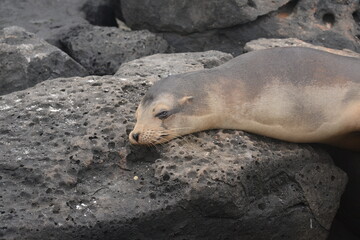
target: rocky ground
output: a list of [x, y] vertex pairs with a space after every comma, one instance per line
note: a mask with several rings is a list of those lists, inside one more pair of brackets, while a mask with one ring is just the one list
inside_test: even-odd
[[[341, 239], [357, 239], [360, 211], [358, 207], [359, 155], [317, 145], [292, 144], [233, 130], [215, 130], [190, 135], [155, 148], [135, 147], [129, 144], [127, 137], [134, 124], [134, 110], [151, 83], [169, 75], [215, 67], [244, 52], [270, 47], [295, 46], [314, 47], [359, 58], [359, 4], [352, 1], [300, 0], [277, 0], [266, 3], [258, 0], [229, 1], [192, 1], [96, 0], [57, 1], [43, 0], [2, 0], [0, 7], [0, 239]], [[339, 211], [340, 198], [349, 180]]]

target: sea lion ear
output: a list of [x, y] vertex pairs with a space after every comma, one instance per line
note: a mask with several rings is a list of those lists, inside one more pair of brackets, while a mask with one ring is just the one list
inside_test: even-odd
[[190, 103], [192, 101], [193, 97], [194, 96], [185, 96], [179, 100], [178, 101], [179, 104], [182, 105], [186, 103]]

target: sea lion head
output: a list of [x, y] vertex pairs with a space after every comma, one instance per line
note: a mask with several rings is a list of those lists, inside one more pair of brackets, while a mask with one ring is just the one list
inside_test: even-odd
[[178, 98], [175, 96], [168, 93], [160, 94], [156, 99], [150, 99], [153, 97], [146, 96], [139, 106], [135, 114], [137, 121], [133, 131], [129, 134], [129, 139], [132, 144], [153, 145], [163, 143], [180, 136], [193, 132], [194, 128], [194, 124], [191, 121], [191, 116], [187, 115], [191, 106], [193, 98], [192, 96], [185, 96]]
[[155, 83], [148, 91], [140, 103], [135, 115], [137, 121], [133, 130], [129, 135], [129, 139], [132, 144], [149, 145], [161, 144], [174, 138], [194, 132], [203, 130], [208, 126], [204, 121], [204, 117], [207, 117], [209, 112], [206, 99], [207, 93], [201, 88], [194, 87], [194, 83], [189, 84], [191, 80], [190, 75], [188, 78], [180, 77], [171, 77]]

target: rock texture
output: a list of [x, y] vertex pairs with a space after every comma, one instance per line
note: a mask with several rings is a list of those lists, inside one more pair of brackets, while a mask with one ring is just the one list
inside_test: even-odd
[[129, 26], [136, 29], [150, 29], [159, 31], [163, 31], [187, 33], [202, 31], [217, 28], [224, 28], [252, 21], [259, 17], [277, 9], [286, 4], [289, 0], [259, 1], [261, 0], [230, 0], [226, 1], [218, 0], [200, 0], [196, 1], [188, 0], [179, 1], [175, 0], [161, 0], [153, 1], [135, 0], [129, 1], [125, 0], [121, 0], [121, 9], [122, 15]]
[[[0, 97], [0, 224], [0, 238], [5, 239], [253, 239], [326, 239], [333, 218], [346, 182], [346, 174], [333, 165], [329, 156], [317, 147], [287, 143], [232, 130], [209, 131], [191, 135], [154, 148], [135, 147], [129, 144], [127, 136], [134, 124], [134, 113], [138, 103], [150, 84], [142, 81], [128, 81], [118, 77], [102, 77], [93, 76], [82, 78], [65, 78], [46, 81], [24, 91], [16, 92]], [[147, 67], [143, 66], [145, 72], [150, 72]]]
[[232, 55], [217, 51], [207, 51], [209, 52], [204, 52], [165, 54], [157, 54], [134, 60], [123, 64], [118, 70], [115, 75], [121, 77], [135, 77], [136, 80], [145, 80], [153, 82], [157, 81], [168, 76], [186, 72], [201, 70], [218, 66], [233, 58]]
[[58, 40], [63, 33], [68, 31], [70, 27], [80, 24], [86, 24], [85, 14], [80, 10], [87, 0], [63, 0], [59, 1], [45, 0], [0, 0], [0, 28], [12, 26], [16, 25], [24, 28], [28, 31], [34, 33], [39, 37], [59, 47]]
[[168, 42], [174, 52], [180, 52], [216, 50], [229, 52], [236, 56], [242, 53], [242, 48], [246, 42], [263, 37], [268, 38], [284, 38], [295, 37], [310, 43], [338, 49], [347, 48], [354, 51], [360, 52], [360, 9], [357, 1], [339, 0], [281, 0], [271, 1], [249, 0], [233, 0], [223, 1], [215, 0], [187, 1], [163, 0], [158, 1], [138, 0], [75, 0], [54, 1], [48, 0], [2, 0], [0, 4], [0, 28], [15, 25], [23, 27], [28, 31], [36, 33], [38, 37], [42, 38], [54, 45], [61, 47], [59, 40], [75, 26], [90, 24], [104, 26], [117, 26], [120, 22], [117, 18], [134, 28], [148, 29], [157, 32]]
[[182, 51], [200, 51], [214, 49], [225, 51], [237, 55], [242, 53], [241, 48], [246, 42], [260, 38], [297, 38], [307, 42], [332, 48], [339, 49], [346, 48], [355, 51], [360, 52], [360, 9], [357, 1], [349, 1], [341, 0], [337, 1], [319, 0], [291, 0], [285, 5], [265, 15], [258, 17], [256, 20], [234, 26], [230, 28], [218, 28], [214, 30], [200, 32], [186, 35], [173, 32], [162, 33], [164, 37], [168, 42], [177, 52]]
[[[329, 148], [327, 152], [330, 152], [331, 156], [335, 161], [336, 165], [346, 172], [349, 180], [341, 200], [341, 204], [337, 214], [334, 228], [332, 230], [332, 235], [336, 236], [339, 235], [342, 237], [336, 239], [358, 239], [360, 235], [360, 205], [359, 207], [360, 197], [359, 187], [360, 181], [360, 152], [353, 152], [337, 149]], [[340, 234], [344, 234], [349, 232], [355, 235], [351, 238], [347, 236], [342, 236]]]
[[289, 4], [282, 8], [253, 22], [239, 26], [235, 29], [229, 29], [227, 37], [235, 40], [245, 42], [261, 37], [270, 38], [283, 38], [294, 37], [314, 44], [332, 48], [341, 49], [346, 48], [351, 50], [360, 51], [359, 39], [360, 29], [358, 18], [359, 4], [355, 1], [347, 1], [341, 0], [337, 1], [317, 0], [292, 0]]
[[85, 69], [66, 54], [59, 49], [49, 44], [43, 40], [37, 38], [34, 34], [27, 32], [22, 28], [18, 27], [8, 27], [0, 31], [0, 95], [9, 93], [15, 91], [25, 89], [45, 80], [61, 77], [84, 76], [88, 74]]
[[356, 52], [346, 49], [340, 50], [328, 48], [321, 46], [314, 45], [300, 40], [295, 38], [279, 39], [272, 39], [260, 38], [262, 39], [253, 40], [245, 44], [244, 51], [248, 52], [277, 47], [307, 47], [329, 52], [339, 55], [347, 56], [352, 57], [359, 58], [360, 60], [360, 54]]
[[112, 27], [102, 27], [78, 26], [70, 31], [67, 35], [62, 38], [61, 42], [65, 51], [89, 71], [90, 74], [101, 75], [110, 75], [114, 74], [121, 64], [124, 62], [136, 59], [141, 57], [158, 53], [162, 53], [166, 51], [168, 47], [167, 42], [160, 37], [146, 30], [138, 31], [125, 31]]

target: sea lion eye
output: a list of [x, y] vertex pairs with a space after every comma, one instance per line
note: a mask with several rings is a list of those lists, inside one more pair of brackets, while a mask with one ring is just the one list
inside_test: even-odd
[[160, 119], [165, 119], [170, 116], [169, 112], [167, 111], [162, 111], [158, 113], [154, 116]]

